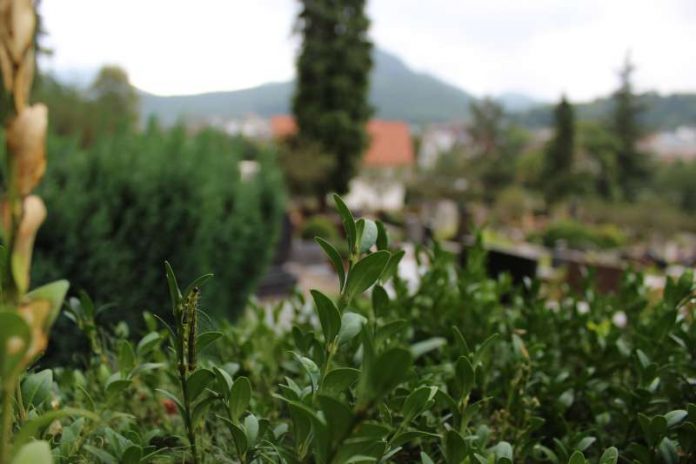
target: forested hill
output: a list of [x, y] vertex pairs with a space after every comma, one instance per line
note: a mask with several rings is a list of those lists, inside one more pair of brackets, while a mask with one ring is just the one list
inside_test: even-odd
[[[400, 119], [415, 123], [422, 123], [465, 119], [468, 115], [469, 107], [472, 95], [429, 74], [415, 72], [396, 56], [378, 49], [374, 54], [375, 65], [372, 72], [372, 85], [370, 99], [377, 117], [388, 119]], [[253, 114], [264, 117], [288, 112], [294, 85], [293, 81], [268, 84], [244, 90], [208, 93], [183, 96], [158, 96], [141, 92], [141, 113], [144, 119], [153, 114], [166, 124], [172, 123], [178, 118], [192, 119], [214, 117], [233, 118]]]
[[[375, 117], [404, 120], [416, 124], [467, 119], [469, 115], [469, 104], [477, 97], [430, 74], [416, 72], [410, 68], [398, 57], [377, 48], [374, 53], [375, 64], [372, 73], [371, 103], [375, 109]], [[217, 92], [180, 96], [160, 96], [141, 92], [141, 115], [144, 119], [153, 113], [165, 124], [171, 124], [180, 118], [189, 120], [215, 117], [237, 118], [252, 114], [265, 117], [289, 112], [294, 82], [278, 82], [242, 90]], [[641, 102], [645, 108], [644, 119], [647, 126], [652, 129], [666, 129], [684, 125], [696, 125], [696, 94], [661, 95], [648, 92], [641, 97]], [[541, 103], [523, 94], [506, 93], [496, 97], [516, 121], [526, 127], [541, 127], [550, 125], [553, 105]], [[608, 116], [611, 106], [610, 98], [603, 98], [587, 103], [576, 103], [579, 119], [600, 119]]]
[[[680, 94], [662, 95], [651, 92], [640, 95], [639, 102], [643, 109], [642, 120], [647, 130], [660, 130], [673, 129], [679, 126], [696, 126], [696, 94], [684, 93]], [[553, 105], [541, 105], [526, 111], [516, 113], [511, 116], [513, 120], [524, 126], [532, 128], [546, 127], [551, 125]], [[612, 102], [610, 98], [606, 97], [587, 103], [580, 103], [575, 105], [579, 120], [605, 120], [610, 116]]]

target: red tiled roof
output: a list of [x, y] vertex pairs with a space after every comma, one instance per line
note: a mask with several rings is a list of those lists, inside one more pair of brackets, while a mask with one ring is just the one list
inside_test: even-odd
[[[414, 164], [415, 158], [409, 127], [406, 123], [399, 121], [371, 120], [366, 127], [370, 138], [370, 145], [363, 159], [363, 165], [369, 167], [385, 167], [410, 166]], [[274, 138], [285, 138], [298, 131], [293, 117], [285, 115], [271, 117], [271, 130]]]

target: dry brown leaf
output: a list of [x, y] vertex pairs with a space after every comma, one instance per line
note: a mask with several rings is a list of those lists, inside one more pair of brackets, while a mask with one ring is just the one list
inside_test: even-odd
[[12, 263], [12, 273], [16, 286], [22, 295], [29, 287], [31, 261], [34, 242], [37, 232], [39, 228], [45, 219], [47, 214], [45, 206], [41, 198], [35, 195], [30, 195], [25, 198], [23, 202], [23, 212], [20, 224], [16, 236], [14, 240], [11, 259]]
[[34, 31], [36, 20], [32, 0], [14, 0], [11, 5], [10, 16], [10, 35], [9, 50], [12, 58], [15, 63], [22, 63], [24, 55], [33, 42]]
[[32, 191], [42, 178], [46, 168], [45, 149], [45, 142], [47, 126], [47, 107], [42, 104], [36, 104], [25, 108], [10, 122], [7, 132], [7, 143], [10, 160], [11, 175], [20, 196], [26, 196]]

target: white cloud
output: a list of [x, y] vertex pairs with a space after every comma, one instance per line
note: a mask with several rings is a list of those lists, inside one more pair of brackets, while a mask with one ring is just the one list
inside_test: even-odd
[[[378, 45], [396, 53], [416, 69], [430, 72], [476, 94], [494, 94], [512, 90], [554, 100], [563, 91], [575, 99], [586, 99], [608, 93], [616, 84], [616, 72], [629, 48], [638, 67], [636, 77], [639, 88], [666, 91], [696, 91], [696, 27], [696, 2], [683, 0], [371, 0], [368, 8], [373, 21], [372, 36]], [[292, 77], [296, 40], [290, 34], [299, 3], [292, 0], [197, 0], [43, 0], [42, 9], [55, 53], [49, 65], [61, 69], [96, 67], [105, 62], [124, 65], [136, 86], [160, 94], [178, 94], [242, 88]]]

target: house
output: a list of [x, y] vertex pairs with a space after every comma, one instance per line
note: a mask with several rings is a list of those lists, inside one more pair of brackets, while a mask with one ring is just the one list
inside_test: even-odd
[[[405, 182], [415, 164], [415, 155], [409, 127], [405, 122], [373, 119], [367, 123], [367, 131], [370, 138], [369, 146], [363, 157], [358, 175], [351, 181], [349, 192], [344, 199], [350, 208], [358, 210], [397, 210], [403, 207], [406, 193]], [[281, 139], [293, 134], [298, 130], [293, 117], [285, 115], [271, 117], [271, 131], [274, 138]]]

